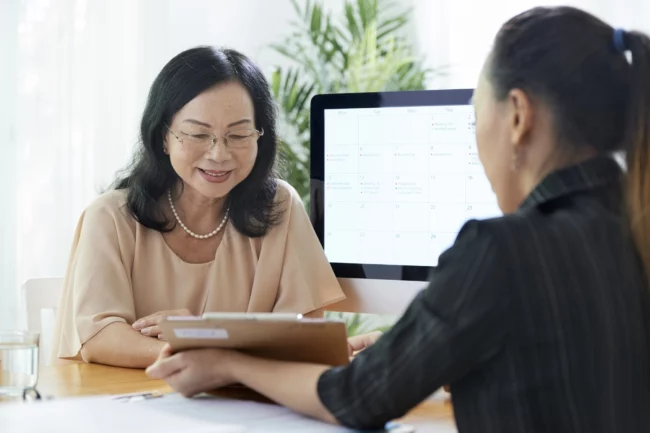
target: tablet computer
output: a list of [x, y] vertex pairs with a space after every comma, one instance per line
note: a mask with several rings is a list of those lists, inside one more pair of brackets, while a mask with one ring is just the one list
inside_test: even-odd
[[343, 322], [334, 320], [305, 318], [299, 314], [263, 313], [207, 313], [199, 317], [167, 317], [160, 325], [166, 340], [175, 352], [201, 348], [221, 348], [234, 349], [254, 356], [285, 361], [315, 363], [333, 366], [346, 365], [349, 361], [346, 327]]

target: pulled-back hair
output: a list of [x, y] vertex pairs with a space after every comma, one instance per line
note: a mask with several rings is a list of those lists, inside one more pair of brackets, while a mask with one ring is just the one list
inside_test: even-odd
[[569, 150], [590, 147], [602, 153], [625, 151], [627, 155], [626, 197], [631, 232], [646, 271], [646, 276], [650, 279], [650, 216], [647, 211], [650, 200], [650, 39], [643, 33], [617, 30], [595, 17], [579, 9], [568, 7], [535, 8], [516, 16], [503, 25], [497, 36], [489, 61], [487, 72], [497, 99], [504, 100], [511, 89], [521, 89], [546, 104], [554, 115], [554, 122], [560, 145]]

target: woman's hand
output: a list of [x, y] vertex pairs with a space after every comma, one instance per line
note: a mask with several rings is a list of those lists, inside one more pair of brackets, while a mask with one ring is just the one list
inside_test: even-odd
[[374, 331], [366, 334], [363, 334], [348, 338], [348, 348], [349, 356], [353, 356], [357, 352], [363, 350], [372, 345], [382, 336], [382, 332], [378, 331]]
[[220, 349], [203, 349], [186, 351], [173, 354], [170, 346], [166, 345], [155, 363], [146, 369], [147, 375], [154, 379], [161, 379], [165, 381], [176, 391], [186, 397], [190, 397], [200, 393], [216, 389], [234, 383], [230, 368], [233, 352]]
[[192, 316], [192, 313], [188, 309], [182, 308], [184, 309], [172, 310], [168, 310], [157, 312], [148, 316], [146, 316], [134, 322], [132, 326], [134, 330], [140, 331], [142, 335], [157, 338], [164, 340], [162, 331], [158, 325], [162, 322], [163, 319], [169, 316]]
[[234, 350], [212, 349], [193, 350], [172, 354], [170, 346], [166, 345], [156, 362], [145, 371], [151, 378], [164, 380], [176, 391], [187, 397], [228, 385], [238, 383], [258, 392], [279, 404], [306, 415], [331, 423], [337, 423], [336, 419], [323, 405], [317, 393], [317, 385], [320, 377], [330, 366], [278, 361], [254, 357]]

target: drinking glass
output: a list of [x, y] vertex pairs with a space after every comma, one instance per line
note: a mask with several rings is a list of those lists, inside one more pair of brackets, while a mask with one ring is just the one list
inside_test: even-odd
[[10, 330], [6, 331], [0, 330], [0, 400], [21, 397], [26, 400], [30, 397], [40, 398], [36, 389], [38, 374], [39, 350], [39, 333], [35, 332]]

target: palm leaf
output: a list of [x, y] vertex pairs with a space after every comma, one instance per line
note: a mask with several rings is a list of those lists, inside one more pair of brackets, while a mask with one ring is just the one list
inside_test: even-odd
[[382, 22], [377, 27], [377, 40], [381, 41], [385, 38], [393, 34], [400, 29], [405, 26], [408, 22], [408, 15], [405, 13], [394, 17], [386, 21]]
[[283, 40], [270, 47], [291, 61], [294, 67], [274, 70], [270, 82], [272, 92], [279, 105], [281, 115], [287, 130], [283, 133], [292, 139], [284, 143], [301, 152], [283, 151], [288, 161], [288, 171], [303, 171], [300, 175], [290, 175], [297, 180], [301, 178], [303, 183], [296, 185], [302, 195], [308, 194], [309, 168], [307, 153], [309, 146], [309, 102], [314, 94], [320, 93], [417, 89], [423, 88], [431, 71], [422, 68], [421, 61], [413, 56], [410, 48], [399, 34], [409, 22], [410, 10], [399, 8], [394, 1], [380, 0], [346, 0], [340, 19], [335, 18], [330, 11], [323, 8], [321, 0], [291, 0], [296, 18], [291, 22], [292, 32]]
[[345, 13], [345, 17], [347, 21], [347, 29], [349, 36], [349, 42], [360, 39], [362, 33], [361, 27], [357, 20], [356, 11], [352, 3], [346, 1], [344, 7]]
[[[296, 19], [290, 22], [291, 30], [284, 40], [272, 45], [272, 49], [290, 61], [291, 67], [275, 68], [270, 77], [270, 88], [280, 110], [280, 131], [278, 167], [284, 178], [297, 189], [307, 205], [309, 200], [310, 101], [314, 94], [340, 92], [367, 92], [393, 90], [417, 90], [425, 88], [428, 77], [442, 73], [442, 69], [431, 70], [423, 67], [423, 60], [414, 54], [403, 33], [408, 25], [412, 12], [389, 0], [345, 0], [343, 12], [339, 17], [323, 7], [323, 0], [291, 0]], [[337, 317], [345, 321], [349, 335], [388, 329], [390, 324], [380, 324], [364, 315], [327, 313], [328, 317]]]

